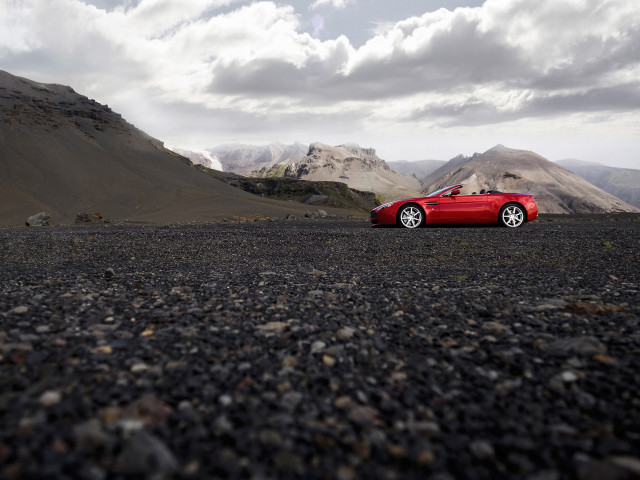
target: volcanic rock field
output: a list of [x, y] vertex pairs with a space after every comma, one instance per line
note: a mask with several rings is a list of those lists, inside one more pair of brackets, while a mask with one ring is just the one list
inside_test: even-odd
[[518, 230], [499, 228], [370, 229], [366, 220], [336, 219], [164, 226], [108, 225], [0, 229], [0, 478], [67, 479], [354, 479], [632, 479], [640, 476], [640, 215], [544, 216]]

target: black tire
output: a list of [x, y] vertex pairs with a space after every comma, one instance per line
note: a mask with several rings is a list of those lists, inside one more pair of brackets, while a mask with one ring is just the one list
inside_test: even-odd
[[414, 204], [406, 204], [399, 210], [397, 219], [398, 226], [405, 228], [417, 228], [423, 225], [425, 221], [425, 215], [421, 208]]
[[526, 212], [522, 206], [514, 203], [510, 203], [512, 204], [507, 204], [502, 207], [499, 213], [499, 221], [500, 225], [509, 228], [517, 228], [523, 225], [526, 221]]

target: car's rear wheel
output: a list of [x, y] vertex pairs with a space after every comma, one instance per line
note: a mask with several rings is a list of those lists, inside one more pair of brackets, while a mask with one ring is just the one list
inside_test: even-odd
[[406, 205], [401, 208], [398, 215], [398, 220], [401, 227], [408, 228], [416, 228], [421, 226], [424, 220], [424, 214], [418, 206], [409, 204], [411, 205]]
[[501, 208], [499, 215], [499, 220], [501, 224], [506, 227], [512, 228], [516, 228], [521, 226], [525, 221], [525, 214], [524, 210], [520, 205], [514, 204], [507, 204]]

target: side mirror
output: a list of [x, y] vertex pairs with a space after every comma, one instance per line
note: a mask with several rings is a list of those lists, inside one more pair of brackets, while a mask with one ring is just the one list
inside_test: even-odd
[[450, 195], [452, 196], [457, 195], [458, 195], [462, 192], [458, 189], [456, 189], [452, 191]]

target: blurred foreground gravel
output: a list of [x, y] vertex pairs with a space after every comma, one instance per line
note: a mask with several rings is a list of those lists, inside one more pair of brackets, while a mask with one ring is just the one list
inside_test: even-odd
[[640, 221], [639, 215], [589, 217], [544, 217], [516, 231], [498, 228], [370, 229], [366, 221], [344, 220], [289, 221], [167, 227], [105, 225], [0, 230], [0, 478], [73, 478], [96, 480], [116, 478], [381, 479], [624, 479], [640, 477]]

